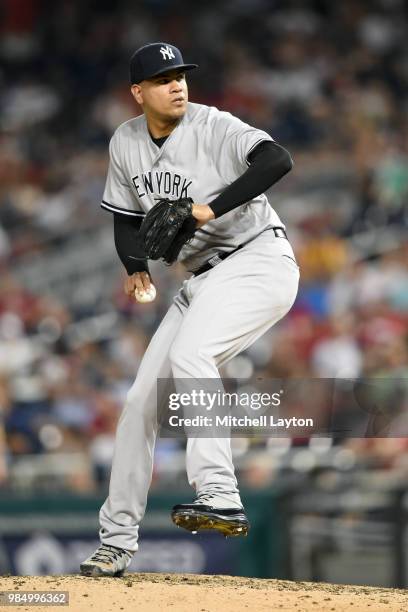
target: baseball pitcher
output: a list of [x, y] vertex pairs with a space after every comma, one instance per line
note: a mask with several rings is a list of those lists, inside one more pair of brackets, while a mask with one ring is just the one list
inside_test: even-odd
[[[138, 547], [138, 529], [144, 514], [152, 473], [160, 403], [166, 401], [158, 393], [157, 379], [187, 380], [219, 379], [219, 368], [254, 342], [289, 311], [296, 297], [299, 279], [299, 270], [283, 224], [263, 193], [292, 169], [290, 154], [266, 133], [217, 108], [189, 102], [185, 73], [198, 65], [185, 63], [179, 49], [170, 44], [157, 42], [142, 47], [135, 52], [130, 61], [131, 92], [144, 114], [121, 124], [110, 141], [110, 163], [101, 207], [113, 213], [115, 245], [127, 273], [125, 292], [145, 302], [155, 296], [148, 267], [148, 259], [162, 259], [169, 264], [179, 260], [191, 274], [183, 284], [147, 348], [119, 421], [108, 496], [100, 511], [100, 546], [93, 555], [81, 564], [81, 573], [90, 576], [119, 576], [125, 571]], [[174, 523], [189, 530], [212, 529], [226, 535], [246, 535], [249, 526], [237, 485], [228, 438], [202, 438], [194, 436], [187, 438], [186, 465], [188, 480], [196, 495], [193, 502], [176, 505], [170, 514]]]

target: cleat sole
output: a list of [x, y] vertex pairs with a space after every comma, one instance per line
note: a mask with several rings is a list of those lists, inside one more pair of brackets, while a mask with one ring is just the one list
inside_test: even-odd
[[172, 520], [178, 527], [182, 527], [187, 530], [195, 534], [200, 530], [210, 530], [219, 532], [226, 537], [231, 536], [247, 536], [250, 526], [244, 514], [238, 517], [226, 517], [210, 515], [203, 512], [198, 512], [194, 513], [190, 510], [189, 512], [177, 511], [172, 514]]

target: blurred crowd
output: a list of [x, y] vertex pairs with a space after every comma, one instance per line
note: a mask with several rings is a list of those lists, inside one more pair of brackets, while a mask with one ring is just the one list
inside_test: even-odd
[[[128, 59], [135, 49], [148, 41], [165, 40], [181, 47], [185, 59], [201, 65], [189, 78], [190, 100], [217, 106], [266, 131], [293, 154], [295, 169], [267, 194], [284, 221], [302, 272], [298, 298], [290, 314], [254, 346], [227, 366], [224, 373], [230, 377], [351, 378], [408, 378], [408, 75], [407, 3], [402, 0], [347, 0], [339, 3], [326, 0], [230, 0], [193, 5], [185, 0], [111, 0], [4, 0], [0, 10], [0, 416], [0, 487], [61, 487], [86, 492], [107, 485], [116, 421], [147, 344], [184, 276], [180, 268], [152, 268], [159, 295], [153, 304], [140, 306], [122, 293], [123, 271], [114, 251], [111, 215], [99, 207], [106, 172], [108, 141], [117, 125], [140, 112], [128, 90]], [[71, 287], [60, 293], [46, 285], [50, 266], [62, 258], [68, 267], [81, 239], [85, 261], [93, 256], [102, 280], [82, 301], [70, 299]], [[254, 441], [243, 445], [234, 442], [245, 485], [261, 486], [271, 477], [272, 469]], [[403, 438], [388, 441], [386, 460], [376, 444], [369, 441], [351, 445], [356, 457], [375, 457], [374, 464], [388, 467], [401, 462], [401, 452], [408, 449]], [[163, 440], [158, 444], [155, 475], [159, 485], [170, 465], [183, 469], [180, 441]], [[96, 237], [106, 232], [111, 236], [108, 246], [110, 267], [96, 256]], [[94, 270], [86, 274], [77, 261], [69, 272], [87, 289], [95, 275]]]

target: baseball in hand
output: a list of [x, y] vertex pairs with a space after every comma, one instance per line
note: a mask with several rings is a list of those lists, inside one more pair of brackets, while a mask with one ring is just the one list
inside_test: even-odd
[[152, 283], [150, 283], [150, 287], [147, 291], [145, 290], [141, 292], [137, 289], [136, 288], [134, 293], [136, 300], [140, 303], [148, 303], [154, 301], [154, 300], [156, 296], [156, 289]]

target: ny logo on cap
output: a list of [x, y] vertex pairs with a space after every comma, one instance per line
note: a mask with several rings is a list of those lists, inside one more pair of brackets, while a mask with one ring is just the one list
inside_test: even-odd
[[163, 45], [160, 49], [163, 59], [174, 59], [175, 57], [175, 56], [171, 48], [167, 44], [165, 48]]

